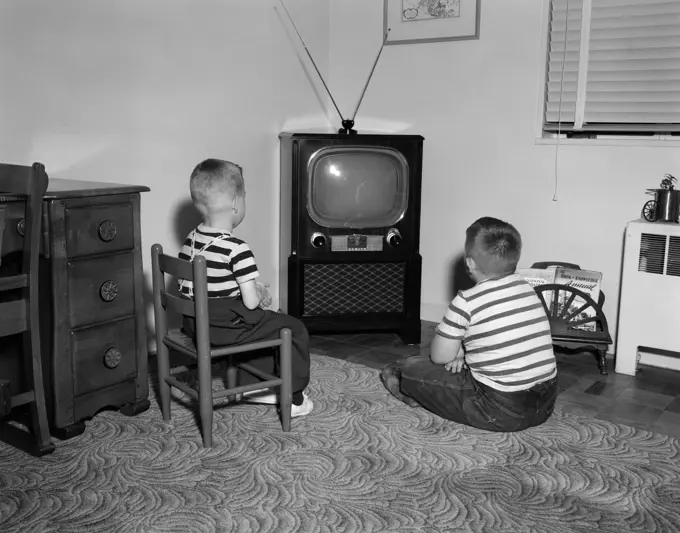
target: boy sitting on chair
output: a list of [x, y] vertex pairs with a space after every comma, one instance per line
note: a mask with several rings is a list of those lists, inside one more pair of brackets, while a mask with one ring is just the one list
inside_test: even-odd
[[413, 356], [388, 365], [382, 372], [382, 381], [393, 395], [411, 406], [422, 406], [440, 416], [459, 423], [491, 431], [508, 432], [518, 431], [544, 423], [551, 415], [557, 395], [557, 373], [549, 322], [542, 304], [531, 285], [515, 273], [521, 250], [521, 236], [512, 225], [492, 217], [483, 217], [467, 228], [465, 247], [465, 261], [471, 277], [477, 283], [473, 288], [459, 292], [449, 305], [432, 342], [430, 356]]
[[[313, 403], [303, 391], [308, 386], [310, 374], [309, 337], [305, 325], [295, 317], [264, 309], [272, 303], [266, 285], [257, 280], [259, 275], [254, 256], [246, 242], [233, 236], [233, 230], [243, 221], [245, 214], [245, 187], [241, 167], [231, 162], [215, 159], [207, 159], [195, 167], [190, 178], [190, 190], [193, 204], [203, 217], [203, 222], [188, 235], [179, 254], [180, 259], [192, 261], [196, 255], [203, 255], [207, 259], [210, 327], [210, 341], [213, 346], [242, 344], [279, 338], [280, 330], [287, 326], [292, 332], [292, 417], [304, 416], [312, 411]], [[276, 395], [272, 390], [264, 389], [244, 394], [244, 399], [251, 402], [273, 404], [279, 403]], [[276, 362], [272, 355], [249, 361], [253, 366], [267, 373], [274, 373]], [[180, 290], [185, 297], [193, 298], [193, 283], [187, 280], [180, 280]], [[183, 328], [188, 335], [195, 336], [195, 318], [184, 317]]]

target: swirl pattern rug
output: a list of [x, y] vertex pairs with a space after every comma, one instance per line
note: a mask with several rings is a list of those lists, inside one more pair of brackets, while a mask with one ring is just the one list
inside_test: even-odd
[[216, 409], [213, 449], [202, 448], [194, 407], [179, 396], [173, 402], [173, 422], [164, 423], [154, 398], [150, 410], [130, 419], [116, 412], [102, 412], [87, 424], [85, 434], [57, 444], [56, 452], [39, 460], [0, 443], [0, 532], [42, 532], [314, 532], [554, 532], [680, 531], [680, 443], [675, 438], [558, 411], [541, 427], [514, 434], [487, 433], [443, 420], [422, 409], [406, 407], [383, 389], [376, 370], [324, 356], [313, 356], [310, 395], [316, 406], [312, 414], [293, 421], [292, 433], [283, 433], [273, 406], [241, 404]]

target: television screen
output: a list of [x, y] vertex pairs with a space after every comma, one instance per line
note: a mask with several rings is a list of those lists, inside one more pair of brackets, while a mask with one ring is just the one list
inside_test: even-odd
[[400, 220], [404, 214], [408, 204], [408, 164], [403, 155], [394, 149], [385, 147], [331, 146], [319, 150], [312, 155], [308, 164], [309, 187], [308, 196], [308, 211], [312, 219], [321, 226], [332, 228], [374, 228], [391, 226]]

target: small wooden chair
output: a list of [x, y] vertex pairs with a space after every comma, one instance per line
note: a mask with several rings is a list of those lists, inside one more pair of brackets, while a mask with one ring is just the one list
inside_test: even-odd
[[22, 375], [25, 385], [5, 379], [0, 379], [0, 418], [6, 417], [19, 406], [30, 405], [30, 424], [35, 442], [35, 454], [41, 456], [54, 451], [55, 447], [50, 437], [46, 408], [40, 340], [39, 288], [39, 258], [42, 224], [42, 202], [48, 183], [48, 177], [42, 164], [34, 163], [32, 167], [6, 164], [0, 164], [0, 195], [25, 199], [25, 212], [22, 260], [20, 274], [0, 277], [0, 337], [23, 334], [23, 359], [24, 367]]
[[[176, 388], [198, 401], [204, 447], [212, 447], [213, 400], [226, 397], [232, 402], [242, 393], [265, 388], [280, 387], [280, 408], [283, 431], [290, 432], [292, 395], [291, 346], [291, 330], [282, 327], [279, 339], [232, 346], [213, 347], [210, 343], [206, 259], [200, 254], [191, 262], [164, 254], [161, 244], [153, 244], [152, 251], [153, 294], [161, 407], [165, 422], [170, 420], [171, 386]], [[265, 373], [244, 362], [237, 362], [237, 354], [271, 347], [279, 348], [280, 355], [280, 377]], [[196, 343], [178, 328], [168, 329], [167, 311], [196, 318]], [[165, 273], [174, 279], [182, 279], [193, 282], [195, 296], [192, 300], [169, 294], [166, 288]], [[227, 357], [226, 389], [214, 393], [212, 387], [212, 363], [215, 358]], [[198, 367], [198, 390], [180, 381], [173, 376], [194, 367]], [[171, 367], [169, 355], [170, 350], [180, 352], [195, 360], [195, 365]], [[239, 368], [263, 380], [254, 384], [237, 386]]]

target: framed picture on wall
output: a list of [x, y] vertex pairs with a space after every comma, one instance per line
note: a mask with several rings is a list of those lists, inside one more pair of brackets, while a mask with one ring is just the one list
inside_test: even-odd
[[384, 21], [383, 34], [390, 30], [385, 45], [411, 44], [444, 41], [479, 39], [481, 0], [384, 0]]

